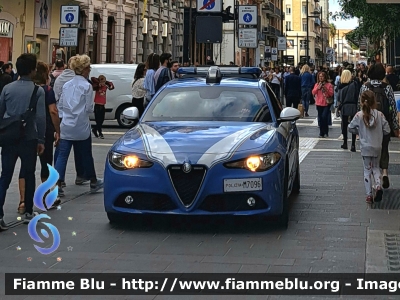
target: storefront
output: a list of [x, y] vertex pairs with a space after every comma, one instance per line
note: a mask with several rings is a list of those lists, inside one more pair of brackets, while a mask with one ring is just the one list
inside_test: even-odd
[[13, 45], [13, 33], [14, 27], [12, 23], [6, 20], [0, 19], [0, 61], [6, 62], [11, 61], [12, 61]]

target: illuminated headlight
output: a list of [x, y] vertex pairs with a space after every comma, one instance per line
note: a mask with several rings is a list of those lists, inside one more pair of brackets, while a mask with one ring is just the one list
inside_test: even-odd
[[133, 155], [126, 155], [114, 152], [110, 152], [109, 155], [109, 161], [111, 165], [115, 168], [119, 170], [124, 170], [138, 168], [147, 168], [151, 167], [154, 163], [145, 160], [139, 159], [137, 156]]
[[282, 156], [278, 153], [266, 153], [268, 154], [253, 156], [240, 160], [233, 162], [225, 163], [224, 166], [228, 168], [248, 169], [249, 170], [255, 172], [261, 172], [267, 170], [271, 168], [278, 163], [281, 157]]

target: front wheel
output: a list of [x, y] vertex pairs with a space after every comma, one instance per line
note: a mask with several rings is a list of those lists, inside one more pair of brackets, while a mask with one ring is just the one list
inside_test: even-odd
[[284, 181], [284, 186], [283, 184], [284, 189], [282, 197], [283, 206], [283, 210], [281, 215], [279, 215], [277, 223], [278, 223], [278, 226], [283, 228], [286, 229], [288, 228], [289, 220], [289, 208], [288, 191], [288, 171], [286, 166], [285, 170], [286, 169]]
[[127, 105], [123, 105], [117, 109], [116, 114], [116, 118], [118, 123], [120, 127], [129, 129], [133, 127], [135, 123], [135, 121], [128, 120], [124, 118], [122, 114], [125, 109], [130, 107], [132, 106], [125, 104]]

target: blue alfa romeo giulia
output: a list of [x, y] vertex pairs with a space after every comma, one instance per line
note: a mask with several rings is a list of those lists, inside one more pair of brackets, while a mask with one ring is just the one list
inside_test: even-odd
[[[155, 95], [137, 125], [121, 137], [110, 149], [106, 163], [104, 181], [104, 204], [109, 220], [113, 222], [120, 220], [123, 214], [233, 215], [254, 215], [279, 216], [279, 222], [286, 227], [288, 223], [288, 195], [300, 191], [299, 150], [299, 137], [295, 121], [300, 117], [300, 112], [293, 108], [283, 108], [264, 80], [259, 79], [260, 70], [256, 68], [226, 68], [213, 66], [208, 68], [179, 68], [182, 78], [169, 82]], [[133, 120], [138, 118], [137, 108], [128, 108], [124, 113], [125, 118]]]

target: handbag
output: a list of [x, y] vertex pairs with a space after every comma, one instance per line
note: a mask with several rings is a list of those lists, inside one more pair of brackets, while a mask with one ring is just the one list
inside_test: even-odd
[[323, 95], [327, 104], [328, 105], [329, 105], [333, 104], [334, 100], [334, 97], [333, 96], [329, 97], [327, 97], [325, 92], [326, 91], [322, 90]]
[[22, 139], [25, 135], [25, 127], [28, 121], [34, 117], [36, 113], [36, 108], [37, 100], [36, 96], [39, 86], [35, 85], [30, 101], [27, 111], [22, 114], [14, 116], [7, 118], [3, 118], [0, 122], [0, 148], [5, 146], [18, 144]]

